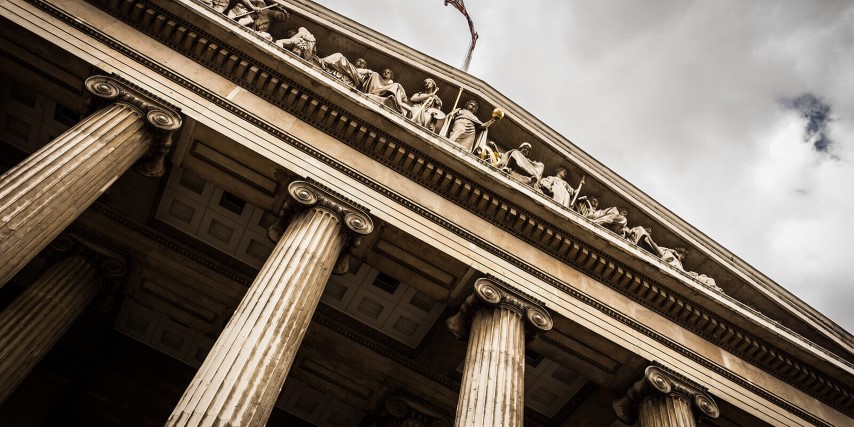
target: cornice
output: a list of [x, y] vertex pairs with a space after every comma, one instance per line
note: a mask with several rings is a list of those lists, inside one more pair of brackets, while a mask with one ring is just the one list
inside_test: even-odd
[[[540, 241], [523, 233], [538, 230], [532, 216], [527, 216], [521, 211], [509, 212], [510, 205], [498, 203], [499, 198], [463, 182], [452, 174], [434, 169], [420, 173], [403, 170], [418, 152], [397, 141], [380, 137], [370, 129], [348, 120], [298, 96], [312, 93], [293, 87], [285, 91], [281, 85], [272, 87], [247, 78], [246, 67], [238, 63], [229, 69], [198, 57], [204, 52], [185, 40], [195, 33], [194, 40], [204, 39], [187, 23], [178, 43], [169, 39], [175, 32], [163, 36], [141, 29], [167, 45], [215, 71], [329, 134], [371, 156], [452, 201], [479, 215], [499, 213], [501, 220], [493, 223], [563, 261], [587, 273], [620, 292], [747, 360], [764, 370], [815, 396], [829, 405], [851, 414], [850, 393], [791, 356], [731, 325], [726, 321], [684, 301], [684, 297], [641, 275], [635, 275], [596, 251], [587, 248], [570, 236], [540, 235]], [[561, 282], [519, 258], [464, 230], [335, 160], [292, 138], [273, 126], [258, 119], [239, 107], [143, 56], [114, 39], [42, 1], [28, 0], [33, 4], [173, 81], [304, 152], [388, 198], [415, 212], [562, 291], [769, 400], [809, 420], [822, 421], [673, 341]], [[132, 20], [133, 16], [161, 16], [163, 11], [140, 2], [122, 2], [119, 9], [112, 9], [108, 4], [105, 9], [133, 25], [141, 24]], [[234, 74], [235, 68], [244, 68], [244, 75]], [[255, 69], [254, 75], [272, 74]], [[279, 80], [286, 79], [274, 72]], [[363, 135], [361, 140], [352, 135]], [[173, 16], [168, 20], [180, 19]]]

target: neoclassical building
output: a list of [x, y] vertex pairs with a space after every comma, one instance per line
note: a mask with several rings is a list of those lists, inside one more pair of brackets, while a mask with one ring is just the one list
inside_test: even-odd
[[225, 0], [1, 0], [0, 11], [0, 426], [452, 426], [733, 426], [854, 425], [854, 342], [847, 332], [672, 213], [482, 81], [306, 0], [288, 0], [245, 15], [242, 3], [224, 16]]

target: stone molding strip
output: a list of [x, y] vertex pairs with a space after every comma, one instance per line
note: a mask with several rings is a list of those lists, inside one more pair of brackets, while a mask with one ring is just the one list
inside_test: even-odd
[[[430, 212], [373, 182], [342, 164], [305, 145], [227, 101], [129, 48], [123, 44], [41, 0], [26, 0], [31, 4], [140, 63], [198, 95], [260, 128], [372, 188], [376, 191], [523, 269], [553, 286], [690, 358], [805, 419], [824, 425], [827, 424], [802, 410], [657, 333], [528, 265], [523, 261], [472, 235]], [[761, 342], [735, 330], [717, 317], [676, 299], [680, 295], [668, 292], [644, 281], [610, 262], [602, 260], [594, 251], [592, 259], [587, 262], [594, 271], [607, 272], [604, 282], [650, 308], [731, 351], [726, 341], [717, 341], [704, 331], [723, 328], [724, 336], [737, 338], [733, 352], [769, 373], [818, 398], [823, 402], [848, 414], [854, 413], [854, 402], [847, 388], [833, 383], [812, 371], [796, 359], [781, 352], [774, 352]], [[290, 85], [277, 86], [276, 93], [282, 97], [273, 103], [281, 107], [287, 99], [300, 107], [298, 116], [302, 118], [313, 113], [322, 118], [323, 122], [313, 119], [306, 121], [324, 131], [338, 137], [344, 132], [344, 142], [350, 143], [350, 137], [356, 133], [370, 136], [368, 148], [374, 152], [389, 156], [390, 161], [396, 160], [403, 166], [417, 165], [419, 170], [436, 170], [435, 164], [428, 165], [414, 159], [414, 152], [408, 152], [393, 141], [389, 141], [364, 127], [360, 127], [327, 106], [299, 95], [299, 89], [285, 90]], [[257, 94], [262, 90], [235, 77], [233, 73], [209, 61], [197, 59], [191, 51], [188, 56]], [[448, 178], [440, 180], [441, 175], [426, 182], [442, 181], [444, 187], [465, 188], [465, 194], [472, 196], [483, 194], [480, 190]], [[159, 21], [168, 19], [152, 6], [136, 3], [132, 10], [145, 9], [146, 16], [159, 17]], [[124, 20], [147, 34], [152, 33], [109, 6], [106, 11]], [[762, 360], [752, 356], [764, 356], [767, 361], [769, 353], [771, 361], [785, 369], [782, 373], [763, 365]], [[584, 254], [584, 261], [591, 256], [591, 251], [572, 242], [573, 255]], [[195, 32], [187, 37], [202, 41], [213, 47], [220, 48]], [[693, 327], [684, 322], [689, 318], [703, 322], [705, 329]], [[525, 227], [528, 217], [514, 223], [530, 231], [536, 224]], [[176, 48], [175, 44], [158, 35], [151, 35], [165, 44]], [[661, 302], [669, 309], [661, 310], [651, 305], [653, 301]], [[495, 201], [486, 200], [490, 211], [495, 211]], [[628, 294], [624, 290], [632, 292], [641, 289], [640, 295]], [[268, 82], [280, 80], [267, 74]], [[173, 21], [171, 28], [177, 31], [178, 25]], [[261, 94], [262, 98], [270, 100], [272, 96]], [[615, 272], [621, 273], [614, 284]], [[184, 26], [180, 37], [188, 33]], [[475, 207], [484, 208], [484, 203], [478, 203]], [[423, 184], [424, 179], [412, 179]], [[507, 208], [500, 206], [505, 216]], [[248, 70], [248, 63], [242, 69]], [[752, 350], [748, 355], [745, 350]]]

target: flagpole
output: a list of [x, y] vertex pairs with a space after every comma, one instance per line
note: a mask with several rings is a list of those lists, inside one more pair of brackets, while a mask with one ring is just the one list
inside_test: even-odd
[[471, 42], [462, 66], [463, 71], [467, 72], [478, 37], [478, 35], [474, 27], [474, 24], [471, 18], [467, 12], [464, 4], [464, 0], [445, 0], [444, 2], [445, 6], [451, 5], [463, 14], [467, 21], [469, 26], [471, 37]]

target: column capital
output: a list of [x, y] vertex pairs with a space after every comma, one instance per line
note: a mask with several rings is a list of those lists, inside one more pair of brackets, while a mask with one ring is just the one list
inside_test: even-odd
[[105, 279], [115, 279], [123, 277], [128, 273], [128, 259], [127, 255], [114, 248], [94, 239], [86, 237], [73, 231], [66, 231], [61, 234], [50, 243], [49, 247], [57, 257], [80, 255], [87, 259], [89, 263], [96, 267], [98, 275]]
[[292, 181], [285, 189], [284, 183], [287, 182], [287, 174], [282, 170], [277, 170], [276, 175], [280, 185], [274, 204], [274, 212], [281, 218], [267, 229], [268, 236], [274, 243], [278, 241], [293, 216], [297, 211], [313, 207], [318, 207], [335, 215], [342, 224], [346, 242], [334, 267], [333, 274], [341, 275], [348, 271], [353, 249], [359, 246], [362, 236], [371, 233], [375, 227], [368, 209], [338, 194], [332, 190], [309, 179]]
[[90, 96], [100, 100], [123, 103], [132, 107], [138, 111], [148, 124], [161, 131], [171, 132], [178, 129], [182, 124], [182, 120], [175, 108], [170, 106], [165, 102], [148, 93], [112, 76], [95, 75], [86, 79], [84, 85]]
[[488, 276], [475, 280], [474, 291], [463, 303], [458, 312], [447, 320], [447, 325], [450, 331], [459, 339], [467, 339], [471, 321], [471, 313], [483, 308], [496, 308], [510, 310], [528, 321], [524, 323], [530, 331], [549, 331], [553, 325], [552, 317], [545, 308], [544, 303], [493, 277]]
[[646, 398], [655, 395], [661, 395], [681, 399], [689, 403], [693, 409], [710, 418], [717, 418], [720, 414], [717, 404], [702, 386], [696, 384], [676, 373], [656, 365], [652, 365], [645, 369], [643, 377], [630, 387], [624, 396], [615, 400], [612, 406], [619, 419], [625, 423], [632, 424], [637, 420], [637, 405]]
[[373, 231], [374, 225], [367, 209], [319, 184], [311, 181], [293, 181], [288, 186], [288, 192], [292, 201], [307, 207], [317, 206], [325, 209], [336, 215], [349, 232], [359, 235], [366, 235]]
[[419, 396], [402, 390], [396, 390], [384, 401], [371, 417], [378, 425], [411, 426], [450, 427], [449, 416], [443, 409]]
[[[84, 84], [89, 96], [88, 103], [88, 110], [93, 110], [93, 104], [105, 102], [119, 103], [128, 106], [137, 111], [145, 121], [152, 129], [153, 139], [147, 156], [133, 168], [140, 174], [147, 177], [162, 177], [165, 173], [165, 160], [172, 144], [172, 133], [182, 125], [182, 119], [178, 113], [178, 109], [139, 88], [112, 76], [97, 75], [88, 78]], [[97, 100], [102, 102], [93, 102]]]
[[[368, 209], [338, 194], [322, 185], [308, 179], [289, 182], [284, 192], [284, 182], [281, 183], [274, 204], [274, 213], [281, 219], [268, 228], [268, 238], [277, 243], [292, 216], [298, 211], [312, 207], [319, 207], [335, 215], [344, 227], [345, 234], [356, 236], [356, 244], [358, 244], [358, 237], [373, 232], [374, 224]], [[284, 176], [284, 172], [277, 171], [277, 176]]]

